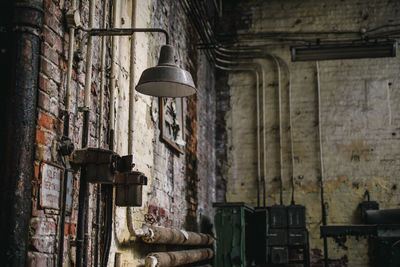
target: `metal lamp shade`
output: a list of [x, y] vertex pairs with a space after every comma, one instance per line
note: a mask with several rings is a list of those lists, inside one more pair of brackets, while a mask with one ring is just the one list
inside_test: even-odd
[[192, 95], [196, 93], [196, 89], [191, 75], [189, 72], [179, 68], [174, 61], [174, 50], [172, 46], [168, 45], [163, 45], [161, 49], [159, 61], [157, 66], [145, 70], [142, 74], [136, 88], [138, 92], [148, 95], [162, 97], [183, 97]]

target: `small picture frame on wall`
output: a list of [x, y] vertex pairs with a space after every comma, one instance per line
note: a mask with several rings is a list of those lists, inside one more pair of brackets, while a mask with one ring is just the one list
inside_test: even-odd
[[169, 145], [173, 149], [182, 154], [184, 153], [184, 148], [185, 144], [184, 137], [184, 125], [183, 98], [174, 98], [160, 97], [159, 103], [160, 107], [160, 139]]

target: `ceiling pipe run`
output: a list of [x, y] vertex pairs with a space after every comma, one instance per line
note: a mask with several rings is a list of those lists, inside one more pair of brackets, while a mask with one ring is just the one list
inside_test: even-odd
[[[263, 50], [250, 47], [240, 47], [228, 48], [219, 46], [215, 46], [214, 48], [218, 54], [227, 57], [238, 59], [247, 59], [262, 58], [267, 57], [271, 59], [275, 66], [276, 70], [278, 74], [279, 116], [280, 148], [280, 173], [281, 177], [280, 182], [281, 182], [280, 199], [281, 205], [283, 201], [282, 198], [282, 189], [283, 167], [282, 134], [283, 136], [282, 122], [281, 124], [282, 119], [281, 80], [281, 68], [280, 63], [281, 61], [287, 70], [289, 82], [288, 85], [289, 97], [289, 119], [290, 135], [291, 157], [292, 165], [291, 172], [292, 180], [294, 176], [294, 164], [293, 141], [293, 130], [291, 110], [292, 103], [291, 102], [291, 74], [290, 69], [287, 63], [283, 59], [278, 56], [268, 53]], [[263, 105], [264, 109], [263, 113], [265, 119], [265, 93], [263, 96]], [[264, 156], [266, 151], [266, 138], [264, 135]], [[266, 158], [264, 157], [264, 172], [266, 177]], [[264, 128], [266, 128], [266, 123], [264, 119]], [[234, 54], [235, 55], [230, 55], [226, 53]]]
[[189, 264], [213, 258], [213, 253], [212, 249], [206, 248], [207, 249], [188, 250], [172, 252], [168, 252], [152, 253], [147, 256], [145, 260], [145, 267], [166, 267], [179, 266], [185, 264]]

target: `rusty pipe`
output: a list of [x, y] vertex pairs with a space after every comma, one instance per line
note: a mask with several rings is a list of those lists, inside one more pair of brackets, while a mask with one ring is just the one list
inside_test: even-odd
[[176, 229], [152, 226], [148, 226], [148, 232], [146, 235], [142, 236], [142, 240], [147, 243], [156, 244], [182, 245], [188, 245], [193, 246], [200, 245], [204, 245], [204, 246], [213, 244], [214, 240], [213, 237], [207, 234], [193, 232]]
[[145, 267], [161, 267], [180, 266], [180, 265], [193, 263], [204, 260], [211, 259], [213, 256], [213, 251], [207, 247], [206, 249], [188, 250], [172, 252], [168, 252], [152, 253], [146, 256], [145, 263]]
[[29, 243], [29, 221], [31, 216], [32, 198], [32, 186], [34, 174], [34, 163], [33, 165], [35, 146], [36, 115], [39, 75], [41, 36], [44, 15], [43, 8], [43, 0], [17, 0], [11, 1], [14, 9], [7, 10], [13, 14], [10, 23], [10, 70], [9, 84], [3, 81], [2, 90], [6, 90], [7, 100], [5, 122], [1, 127], [5, 138], [2, 150], [1, 170], [2, 180], [0, 187], [1, 206], [0, 212], [1, 242], [0, 251], [2, 266], [25, 266]]

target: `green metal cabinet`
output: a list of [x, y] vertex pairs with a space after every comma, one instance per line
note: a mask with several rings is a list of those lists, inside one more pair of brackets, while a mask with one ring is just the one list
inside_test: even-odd
[[373, 266], [378, 267], [382, 266], [389, 267], [396, 267], [400, 266], [400, 238], [382, 238], [378, 237], [378, 238], [373, 239], [372, 243], [373, 261]]
[[214, 203], [215, 213], [214, 221], [216, 234], [214, 266], [223, 267], [242, 267], [251, 266], [253, 257], [251, 254], [253, 251], [250, 246], [249, 242], [250, 238], [246, 239], [246, 235], [250, 234], [253, 219], [254, 208], [244, 203]]

